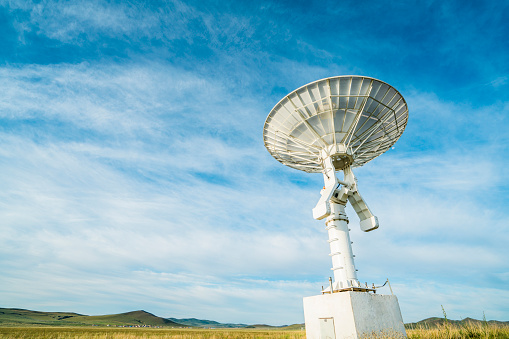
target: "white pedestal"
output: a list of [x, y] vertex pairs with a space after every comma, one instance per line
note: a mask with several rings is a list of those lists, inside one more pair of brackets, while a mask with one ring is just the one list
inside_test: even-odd
[[359, 339], [370, 338], [374, 333], [380, 337], [399, 338], [407, 338], [397, 298], [393, 295], [383, 295], [364, 292], [353, 292], [349, 291], [303, 298], [306, 333], [307, 339]]

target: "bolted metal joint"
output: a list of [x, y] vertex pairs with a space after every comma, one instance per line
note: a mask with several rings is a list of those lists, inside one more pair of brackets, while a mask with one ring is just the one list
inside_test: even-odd
[[331, 215], [328, 217], [327, 218], [325, 223], [326, 223], [327, 226], [330, 222], [335, 221], [344, 221], [347, 223], [349, 223], [349, 220], [346, 214], [340, 214], [338, 215]]

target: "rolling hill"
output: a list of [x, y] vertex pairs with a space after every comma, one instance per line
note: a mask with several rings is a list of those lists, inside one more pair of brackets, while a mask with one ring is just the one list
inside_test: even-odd
[[[57, 326], [61, 323], [63, 323], [65, 319], [69, 319], [78, 316], [84, 316], [76, 313], [58, 312], [41, 312], [21, 309], [11, 308], [0, 308], [0, 325], [48, 325]], [[73, 324], [70, 320], [68, 324]]]
[[94, 325], [109, 326], [138, 326], [181, 327], [186, 326], [167, 319], [158, 317], [148, 312], [141, 310], [119, 314], [95, 316], [91, 316], [74, 313], [56, 312], [41, 312], [28, 310], [8, 308], [0, 308], [0, 326], [46, 325], [51, 326], [89, 326]]
[[[94, 316], [90, 316], [71, 312], [43, 312], [12, 308], [0, 308], [0, 327], [13, 326], [116, 326], [143, 327], [182, 327], [215, 328], [235, 328], [299, 330], [303, 329], [305, 324], [296, 324], [288, 326], [273, 326], [261, 324], [251, 325], [242, 324], [220, 323], [215, 321], [192, 318], [179, 319], [175, 318], [163, 318], [142, 310], [118, 314]], [[447, 321], [443, 318], [433, 317], [422, 320], [418, 322], [405, 324], [405, 328], [409, 329], [420, 328], [434, 328], [442, 325]], [[451, 324], [459, 327], [464, 326], [470, 323], [475, 325], [490, 324], [494, 324], [500, 326], [509, 326], [509, 321], [501, 321], [491, 320], [486, 322], [470, 318], [466, 318], [461, 320], [446, 320]]]
[[178, 327], [182, 327], [182, 325], [167, 319], [156, 316], [148, 312], [141, 310], [135, 311], [120, 314], [93, 316], [78, 316], [73, 318], [71, 320], [88, 324], [104, 325], [143, 326], [155, 326]]

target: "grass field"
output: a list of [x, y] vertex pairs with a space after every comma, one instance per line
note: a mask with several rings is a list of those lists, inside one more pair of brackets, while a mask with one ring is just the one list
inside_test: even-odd
[[[72, 338], [81, 339], [89, 338], [98, 339], [133, 339], [137, 338], [152, 339], [267, 339], [306, 339], [305, 331], [273, 330], [233, 329], [161, 329], [139, 328], [111, 328], [73, 327], [1, 327], [0, 332], [0, 338], [19, 339], [39, 338], [50, 339], [68, 339]], [[408, 338], [413, 339], [429, 338], [434, 339], [465, 339], [470, 338], [489, 339], [494, 338], [509, 339], [509, 327], [505, 326], [472, 324], [459, 327], [445, 324], [434, 328], [407, 329]], [[391, 336], [383, 335], [372, 335], [372, 339], [391, 338]]]
[[439, 325], [433, 328], [425, 328], [423, 327], [415, 329], [407, 329], [406, 331], [409, 338], [414, 339], [428, 338], [433, 339], [464, 339], [471, 338], [488, 339], [492, 338], [509, 339], [509, 326], [502, 326], [494, 324], [474, 324], [472, 323], [461, 326], [456, 326], [446, 323], [445, 324]]
[[98, 339], [129, 339], [133, 338], [162, 339], [269, 339], [305, 339], [305, 331], [271, 330], [229, 329], [157, 329], [131, 328], [98, 328], [48, 327], [5, 327], [0, 329], [0, 338], [19, 339], [39, 338], [50, 339], [68, 339], [72, 338], [81, 339], [89, 338]]

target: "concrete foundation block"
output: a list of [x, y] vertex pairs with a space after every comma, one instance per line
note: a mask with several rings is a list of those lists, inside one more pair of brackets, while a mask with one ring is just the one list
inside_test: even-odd
[[397, 298], [393, 295], [383, 295], [364, 292], [356, 292], [348, 291], [338, 293], [318, 295], [304, 298], [304, 310], [306, 333], [307, 339], [354, 339], [377, 338], [407, 338]]

